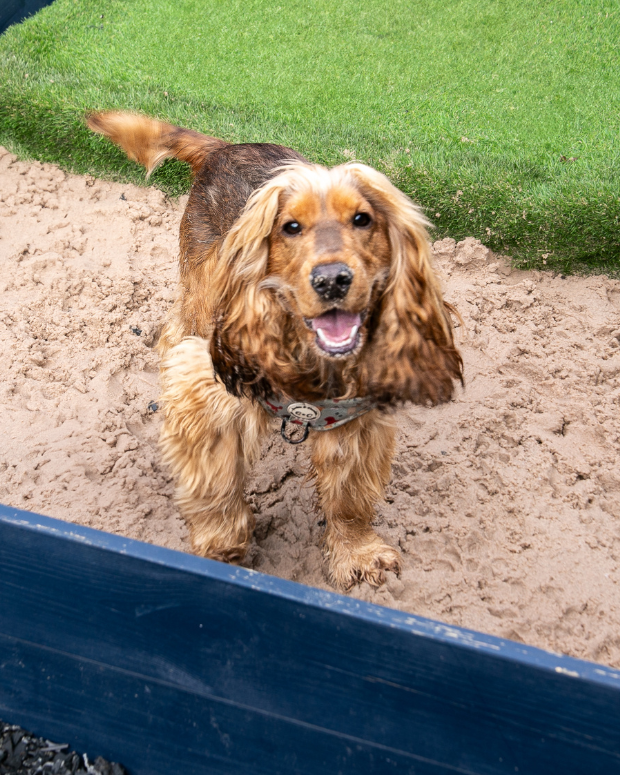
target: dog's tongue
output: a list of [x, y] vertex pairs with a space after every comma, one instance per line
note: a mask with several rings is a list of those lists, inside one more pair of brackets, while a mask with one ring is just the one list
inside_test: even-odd
[[359, 313], [352, 313], [337, 309], [332, 309], [311, 321], [312, 329], [318, 332], [320, 330], [325, 334], [328, 339], [334, 342], [347, 340], [351, 335], [354, 327], [359, 327], [361, 323], [361, 317]]

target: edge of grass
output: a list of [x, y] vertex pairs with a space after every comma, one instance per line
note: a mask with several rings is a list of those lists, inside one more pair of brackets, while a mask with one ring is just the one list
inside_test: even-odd
[[[390, 145], [390, 138], [365, 138], [359, 131], [355, 139], [357, 147], [368, 147], [369, 153], [361, 160], [383, 171], [398, 187], [422, 205], [433, 224], [432, 239], [476, 237], [495, 252], [510, 255], [514, 266], [570, 273], [604, 273], [620, 276], [620, 196], [609, 180], [593, 188], [592, 181], [577, 193], [569, 180], [559, 182], [545, 178], [544, 168], [533, 163], [521, 169], [517, 162], [508, 159], [492, 183], [480, 183], [470, 149], [466, 160], [456, 142], [448, 170], [445, 158], [435, 165], [422, 153], [413, 154]], [[175, 160], [166, 161], [146, 182], [144, 170], [103, 137], [90, 133], [83, 120], [89, 109], [109, 108], [135, 110], [135, 102], [122, 93], [101, 95], [103, 104], [83, 108], [52, 92], [37, 93], [33, 81], [19, 93], [9, 79], [0, 90], [0, 142], [23, 159], [35, 159], [56, 164], [64, 170], [142, 186], [152, 185], [175, 197], [188, 191], [192, 180], [188, 166]], [[257, 138], [290, 145], [292, 129], [256, 114], [173, 96], [162, 103], [161, 94], [144, 89], [139, 94], [140, 111], [236, 142], [251, 141]], [[309, 140], [306, 147], [295, 146], [311, 160], [328, 165], [343, 163], [349, 154], [336, 144]], [[246, 135], [231, 137], [224, 128], [233, 116]], [[474, 162], [484, 166], [484, 153], [482, 148]]]

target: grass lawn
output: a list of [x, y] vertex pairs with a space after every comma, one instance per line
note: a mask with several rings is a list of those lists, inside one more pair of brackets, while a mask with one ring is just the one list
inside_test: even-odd
[[[330, 165], [355, 157], [380, 169], [424, 207], [436, 226], [433, 237], [474, 235], [525, 264], [568, 271], [586, 268], [612, 270], [620, 268], [620, 5], [610, 0], [367, 0], [363, 4], [352, 0], [253, 0], [58, 0], [26, 23], [10, 28], [0, 39], [0, 141], [22, 155], [58, 163], [67, 169], [137, 182], [145, 180], [142, 172], [102, 138], [90, 135], [81, 122], [85, 110], [109, 108], [135, 109], [234, 141], [269, 141], [293, 146], [313, 160]], [[170, 161], [153, 178], [171, 194], [187, 189], [189, 181], [186, 167]]]

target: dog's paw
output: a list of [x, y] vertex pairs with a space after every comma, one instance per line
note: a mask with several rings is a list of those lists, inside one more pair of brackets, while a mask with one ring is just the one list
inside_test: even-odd
[[208, 513], [196, 508], [193, 513], [185, 511], [185, 516], [189, 527], [191, 544], [193, 553], [203, 557], [233, 564], [240, 563], [244, 559], [251, 539], [254, 522], [253, 513], [245, 506], [234, 515], [229, 514], [225, 516], [215, 513]]
[[210, 544], [199, 544], [195, 541], [192, 541], [192, 549], [194, 554], [207, 558], [216, 560], [232, 564], [238, 564], [244, 559], [247, 549], [247, 545], [243, 545], [230, 547], [224, 547], [214, 546]]
[[345, 591], [351, 588], [356, 583], [366, 582], [377, 587], [386, 582], [385, 571], [391, 571], [400, 575], [401, 567], [401, 557], [398, 551], [383, 542], [378, 536], [374, 535], [372, 540], [356, 546], [348, 543], [335, 542], [328, 550], [329, 573], [330, 579], [335, 586]]
[[241, 536], [222, 535], [222, 531], [211, 531], [204, 525], [197, 529], [190, 528], [192, 551], [197, 555], [207, 558], [234, 564], [240, 563], [246, 555], [250, 537], [247, 531], [243, 531]]

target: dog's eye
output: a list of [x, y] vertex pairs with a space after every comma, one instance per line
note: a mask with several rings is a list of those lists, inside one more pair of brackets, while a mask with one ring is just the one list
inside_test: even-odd
[[361, 228], [365, 227], [369, 225], [371, 221], [371, 217], [367, 213], [361, 212], [354, 215], [352, 222], [355, 227]]
[[285, 223], [283, 227], [283, 231], [291, 235], [295, 235], [300, 233], [302, 229], [301, 224], [295, 221], [292, 221]]

